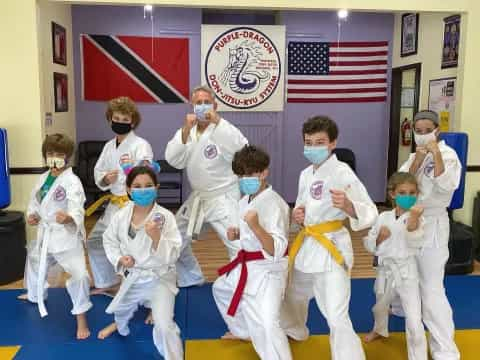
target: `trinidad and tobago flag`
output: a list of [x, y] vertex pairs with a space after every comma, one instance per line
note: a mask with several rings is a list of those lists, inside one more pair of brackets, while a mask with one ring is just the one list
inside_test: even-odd
[[89, 35], [83, 34], [81, 38], [82, 60], [82, 91], [84, 100], [106, 101], [119, 96], [129, 96], [133, 101], [144, 102], [167, 103], [188, 103], [189, 91], [189, 43], [187, 38], [158, 38], [130, 36]]

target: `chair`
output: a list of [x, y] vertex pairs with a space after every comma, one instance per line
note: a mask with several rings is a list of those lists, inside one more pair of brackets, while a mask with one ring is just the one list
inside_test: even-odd
[[352, 150], [351, 150], [347, 148], [334, 148], [333, 153], [337, 156], [338, 160], [346, 163], [350, 166], [354, 173], [355, 171], [356, 173], [356, 162], [355, 155]]
[[77, 165], [75, 169], [75, 172], [81, 181], [87, 198], [86, 207], [99, 198], [104, 192], [97, 187], [94, 180], [94, 167], [102, 151], [106, 141], [83, 141], [78, 144], [77, 159]]
[[[181, 205], [183, 201], [183, 171], [175, 168], [169, 164], [166, 160], [157, 160], [161, 168], [159, 176], [159, 180], [160, 184], [158, 191], [157, 201], [158, 203], [160, 198], [169, 199], [174, 198], [180, 200], [174, 205]], [[162, 195], [161, 192], [166, 190], [169, 191], [177, 191], [176, 195]], [[172, 177], [176, 177], [173, 180]], [[166, 180], [162, 180], [163, 177]]]

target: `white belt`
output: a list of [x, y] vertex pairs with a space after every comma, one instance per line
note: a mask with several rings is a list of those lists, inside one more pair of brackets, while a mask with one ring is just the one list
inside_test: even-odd
[[203, 207], [203, 202], [225, 194], [231, 191], [238, 189], [238, 184], [234, 183], [233, 185], [213, 191], [207, 191], [203, 192], [199, 191], [194, 191], [192, 194], [193, 200], [187, 230], [187, 237], [196, 237], [200, 234], [202, 226], [204, 222], [205, 215]]
[[40, 248], [40, 257], [38, 273], [37, 282], [37, 301], [38, 307], [41, 317], [45, 317], [48, 313], [45, 306], [44, 301], [44, 288], [47, 269], [47, 264], [48, 246], [51, 233], [52, 230], [49, 224], [41, 221], [39, 225], [38, 237], [37, 241], [41, 239], [41, 245], [39, 242], [37, 246]]
[[446, 208], [440, 207], [433, 207], [431, 208], [425, 208], [423, 214], [426, 217], [437, 216], [448, 215], [447, 210]]
[[[403, 282], [400, 267], [404, 264], [399, 264], [394, 260], [390, 258], [381, 259], [380, 265], [384, 268], [386, 272], [386, 276], [379, 277], [379, 293], [382, 294], [387, 293], [393, 288], [400, 286]], [[391, 280], [389, 275], [393, 276], [393, 281]], [[407, 264], [404, 265], [407, 266]]]
[[[163, 280], [161, 275], [160, 275], [153, 269], [132, 268], [127, 270], [129, 274], [124, 278], [118, 291], [114, 298], [107, 308], [105, 313], [113, 314], [117, 309], [119, 305], [133, 284], [136, 283], [139, 278], [143, 276], [151, 276], [159, 280]], [[166, 282], [168, 287], [176, 294], [178, 290], [175, 285], [172, 286]]]

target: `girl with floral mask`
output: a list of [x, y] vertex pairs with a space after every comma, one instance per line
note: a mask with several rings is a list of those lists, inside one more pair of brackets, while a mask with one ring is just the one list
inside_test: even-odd
[[375, 261], [377, 277], [374, 287], [377, 301], [373, 309], [375, 324], [373, 330], [365, 338], [366, 343], [389, 335], [388, 324], [390, 305], [394, 294], [399, 294], [406, 316], [406, 331], [408, 355], [408, 360], [428, 360], [426, 337], [422, 321], [420, 291], [418, 273], [415, 257], [422, 247], [424, 219], [422, 215], [424, 209], [416, 204], [418, 193], [418, 186], [415, 177], [409, 173], [399, 172], [392, 175], [388, 183], [388, 195], [394, 205], [393, 210], [382, 212], [364, 240], [365, 248], [375, 255]]
[[129, 335], [129, 322], [139, 305], [148, 304], [152, 311], [154, 325], [153, 332], [153, 341], [159, 353], [167, 360], [183, 360], [183, 348], [178, 327], [173, 319], [175, 297], [177, 293], [175, 264], [179, 256], [181, 245], [181, 237], [177, 227], [174, 215], [169, 211], [156, 203], [158, 185], [157, 178], [152, 166], [137, 166], [130, 171], [126, 179], [127, 193], [132, 200], [114, 215], [103, 236], [106, 254], [114, 269], [124, 278], [118, 292], [108, 307], [106, 312], [114, 315], [114, 322], [99, 332], [98, 339], [105, 339], [116, 331], [123, 336]]

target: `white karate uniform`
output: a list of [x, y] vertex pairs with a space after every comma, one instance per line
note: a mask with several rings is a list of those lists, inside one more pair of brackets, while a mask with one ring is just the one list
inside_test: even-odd
[[[289, 208], [285, 201], [269, 186], [249, 202], [249, 196], [244, 196], [239, 203], [239, 224], [241, 249], [250, 252], [263, 252], [264, 259], [245, 262], [248, 272], [246, 285], [235, 316], [230, 316], [227, 312], [230, 302], [239, 282], [242, 265], [238, 265], [231, 271], [217, 278], [213, 286], [213, 295], [219, 310], [228, 326], [231, 333], [240, 338], [251, 339], [254, 347], [261, 359], [270, 360], [292, 359], [287, 337], [280, 326], [279, 318], [281, 305], [284, 295], [288, 269], [288, 259], [285, 255], [288, 246]], [[270, 255], [264, 250], [262, 245], [243, 218], [248, 210], [255, 210], [258, 215], [260, 225], [272, 236], [274, 243], [274, 255]]]
[[183, 238], [182, 251], [177, 265], [178, 281], [179, 286], [183, 287], [202, 284], [204, 279], [200, 266], [192, 251], [191, 244], [192, 238], [200, 234], [204, 223], [209, 223], [220, 237], [226, 246], [230, 258], [234, 257], [239, 248], [238, 241], [230, 242], [226, 237], [227, 227], [233, 224], [232, 220], [238, 218], [238, 202], [240, 195], [237, 176], [232, 172], [232, 165], [233, 155], [247, 144], [247, 140], [237, 128], [222, 118], [217, 125], [210, 124], [199, 137], [197, 133], [197, 126], [192, 127], [186, 145], [182, 141], [182, 129], [179, 129], [166, 146], [165, 157], [169, 164], [178, 169], [186, 169], [187, 176], [193, 191], [176, 214], [177, 224]]
[[[117, 272], [125, 277], [117, 294], [107, 309], [106, 313], [113, 313], [119, 333], [123, 336], [129, 335], [128, 322], [133, 316], [139, 305], [146, 305], [151, 308], [154, 322], [153, 333], [153, 341], [159, 352], [166, 360], [178, 360], [183, 359], [183, 348], [180, 336], [180, 331], [174, 320], [174, 311], [175, 297], [178, 292], [176, 281], [175, 264], [179, 255], [181, 244], [181, 237], [176, 225], [175, 217], [171, 212], [156, 203], [144, 223], [153, 219], [161, 228], [161, 236], [156, 251], [152, 247], [152, 240], [145, 230], [143, 225], [137, 229], [135, 233], [131, 232], [131, 222], [134, 206], [134, 202], [129, 202], [126, 206], [118, 211], [113, 217], [103, 236], [106, 255]], [[120, 257], [130, 255], [135, 261], [133, 268], [124, 268], [119, 262]]]
[[[449, 256], [448, 244], [449, 238], [449, 220], [446, 208], [449, 206], [454, 192], [459, 186], [461, 174], [461, 164], [454, 149], [446, 145], [444, 141], [439, 141], [438, 146], [444, 163], [445, 171], [439, 176], [435, 177], [433, 156], [429, 153], [415, 175], [420, 187], [420, 192], [418, 204], [424, 207], [425, 226], [424, 231], [424, 246], [416, 257], [419, 273], [423, 320], [430, 333], [429, 342], [433, 360], [450, 360], [459, 359], [460, 355], [454, 341], [454, 326], [452, 310], [447, 298], [443, 282], [445, 265]], [[411, 154], [408, 160], [401, 166], [400, 171], [408, 172], [410, 167], [414, 160], [416, 154]], [[398, 304], [394, 304], [394, 314], [398, 312]]]
[[[353, 328], [348, 312], [350, 297], [350, 274], [344, 268], [337, 264], [330, 254], [318, 241], [311, 237], [306, 237], [295, 259], [292, 277], [287, 288], [286, 298], [282, 310], [282, 325], [288, 336], [298, 340], [308, 339], [309, 331], [306, 325], [309, 301], [314, 296], [320, 310], [326, 319], [330, 329], [330, 343], [332, 359], [356, 360], [365, 358], [361, 343]], [[341, 210], [332, 206], [330, 189], [345, 191], [348, 197], [353, 203], [357, 218], [349, 218], [352, 230], [357, 231], [370, 227], [374, 222], [378, 214], [377, 208], [370, 198], [365, 188], [348, 165], [339, 161], [333, 153], [315, 172], [312, 165], [301, 172], [299, 182], [299, 191], [295, 207], [305, 205], [305, 225], [310, 226], [328, 221], [345, 220], [348, 216]], [[349, 270], [353, 265], [353, 251], [350, 234], [346, 227], [338, 231], [325, 234], [336, 246], [344, 258]]]
[[[422, 321], [420, 292], [417, 266], [415, 256], [423, 244], [423, 233], [424, 219], [421, 217], [419, 228], [415, 231], [409, 232], [407, 229], [408, 211], [396, 219], [395, 209], [381, 213], [375, 224], [364, 239], [364, 245], [367, 250], [378, 257], [377, 275], [374, 288], [376, 296], [376, 303], [373, 309], [375, 323], [373, 331], [385, 337], [389, 337], [388, 324], [390, 304], [395, 294], [398, 293], [406, 313], [406, 330], [408, 354], [408, 360], [427, 360], [428, 356], [425, 332]], [[388, 227], [391, 235], [378, 246], [375, 244], [382, 226]]]
[[[117, 148], [117, 140], [115, 138], [106, 143], [99, 158], [96, 163], [94, 171], [95, 183], [102, 191], [109, 191], [114, 195], [122, 196], [126, 194], [126, 176], [120, 165], [122, 159], [129, 159], [135, 162], [143, 160], [153, 161], [153, 150], [148, 142], [131, 131]], [[94, 280], [95, 287], [100, 288], [107, 288], [113, 286], [119, 282], [118, 276], [116, 276], [114, 269], [106, 257], [102, 239], [103, 234], [110, 222], [113, 215], [119, 210], [118, 206], [110, 202], [101, 217], [97, 222], [89, 235], [87, 242], [87, 246], [90, 264]], [[115, 183], [107, 185], [102, 181], [108, 171], [117, 170], [119, 171], [118, 177]]]
[[[48, 269], [57, 261], [71, 277], [66, 282], [66, 288], [73, 303], [72, 314], [76, 315], [86, 313], [92, 306], [89, 297], [89, 277], [85, 261], [83, 243], [85, 237], [84, 220], [84, 210], [85, 194], [81, 183], [77, 176], [73, 173], [71, 168], [67, 168], [57, 177], [48, 192], [42, 200], [40, 196], [40, 190], [48, 176], [49, 171], [41, 175], [32, 192], [27, 212], [27, 217], [34, 214], [40, 218], [37, 231], [37, 238], [28, 244], [28, 252], [25, 273], [25, 284], [29, 301], [38, 303], [40, 313], [43, 318], [48, 314], [44, 304], [47, 294], [45, 290], [48, 286], [46, 279]], [[74, 222], [64, 225], [56, 222], [56, 213], [61, 210], [67, 212]]]

